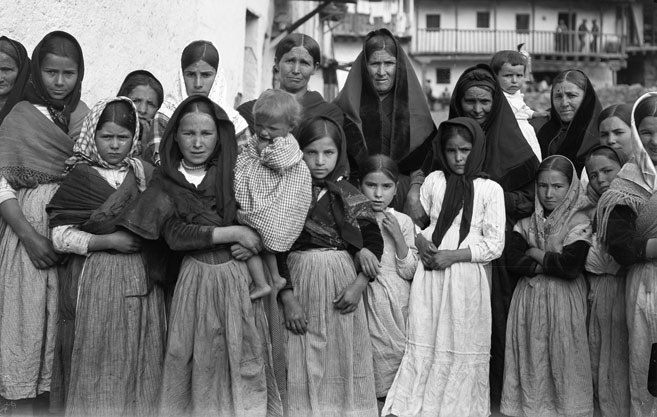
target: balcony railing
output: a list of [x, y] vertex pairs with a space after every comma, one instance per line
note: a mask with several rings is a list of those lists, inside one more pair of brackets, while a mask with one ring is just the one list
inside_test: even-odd
[[551, 54], [571, 56], [593, 56], [608, 57], [621, 56], [625, 51], [625, 43], [623, 37], [613, 34], [601, 34], [595, 38], [589, 33], [581, 43], [578, 31], [570, 31], [558, 33], [551, 31], [529, 31], [507, 30], [473, 29], [418, 29], [414, 42], [413, 54], [491, 54], [498, 50], [515, 49], [519, 43], [524, 43], [527, 50], [532, 54]]
[[333, 28], [333, 32], [334, 36], [353, 37], [365, 37], [371, 31], [381, 28], [385, 28], [389, 30], [397, 36], [407, 36], [405, 25], [405, 20], [403, 16], [391, 15], [391, 22], [384, 22], [382, 17], [377, 17], [371, 18], [366, 14], [361, 14], [347, 13], [342, 19], [342, 21]]

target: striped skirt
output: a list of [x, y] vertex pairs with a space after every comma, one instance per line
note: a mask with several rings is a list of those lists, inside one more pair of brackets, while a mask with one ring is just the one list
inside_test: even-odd
[[371, 346], [364, 308], [362, 301], [355, 312], [344, 315], [334, 308], [333, 301], [356, 277], [353, 261], [347, 251], [321, 250], [312, 250], [300, 252], [292, 252], [288, 260], [295, 294], [305, 312], [309, 324], [305, 335], [289, 334], [287, 347], [288, 369], [288, 404], [290, 417], [337, 417], [378, 416], [375, 393]]

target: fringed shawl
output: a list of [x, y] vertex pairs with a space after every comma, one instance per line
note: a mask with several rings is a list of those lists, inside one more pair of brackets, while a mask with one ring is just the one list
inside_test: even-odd
[[635, 111], [639, 103], [651, 96], [657, 96], [657, 92], [643, 94], [635, 103], [632, 111], [631, 124], [633, 154], [630, 156], [630, 160], [625, 164], [611, 184], [609, 189], [602, 195], [599, 201], [597, 210], [598, 234], [602, 242], [606, 242], [606, 233], [610, 214], [617, 205], [626, 205], [638, 215], [645, 203], [647, 203], [656, 190], [657, 184], [657, 172], [653, 163], [643, 146], [636, 126]]
[[[535, 200], [535, 211], [529, 219], [529, 228], [528, 235], [532, 241], [530, 244], [544, 251], [561, 253], [563, 247], [580, 240], [591, 244], [592, 229], [590, 219], [583, 209], [583, 202], [580, 192], [580, 181], [573, 168], [573, 176], [567, 194], [558, 206], [546, 217], [544, 209], [539, 199], [539, 194], [537, 189]], [[558, 154], [547, 158], [543, 161], [553, 158], [566, 158]]]
[[486, 137], [486, 158], [484, 164], [484, 171], [494, 180], [499, 183], [506, 192], [514, 191], [529, 183], [533, 178], [539, 163], [534, 153], [521, 132], [513, 112], [496, 80], [492, 71], [488, 65], [480, 64], [476, 66], [466, 69], [457, 82], [450, 104], [449, 118], [468, 117], [462, 110], [461, 102], [466, 91], [471, 87], [485, 85], [493, 89], [493, 100], [492, 107], [485, 122], [482, 127]]
[[[484, 163], [486, 143], [484, 134], [477, 122], [470, 118], [462, 117], [449, 120], [441, 124], [436, 138], [433, 143], [433, 153], [437, 155], [446, 178], [446, 189], [442, 207], [432, 236], [432, 240], [435, 246], [439, 247], [443, 238], [461, 209], [464, 208], [459, 231], [459, 246], [470, 232], [474, 194], [474, 180], [479, 177], [488, 178], [487, 174], [482, 171]], [[449, 139], [443, 136], [445, 128], [450, 125], [458, 125], [468, 129], [472, 138], [472, 149], [467, 158], [464, 175], [455, 174], [449, 167], [444, 152], [445, 142]]]
[[553, 95], [551, 93], [551, 112], [549, 121], [542, 126], [537, 135], [543, 156], [562, 155], [571, 160], [576, 168], [576, 172], [580, 175], [584, 166], [584, 158], [591, 148], [599, 143], [598, 124], [598, 116], [602, 110], [600, 102], [590, 80], [584, 75], [586, 79], [586, 87], [583, 100], [569, 125], [564, 125], [560, 118], [552, 100]]
[[[435, 134], [436, 130], [424, 93], [407, 55], [395, 37], [386, 28], [368, 33], [364, 43], [370, 38], [382, 34], [394, 40], [397, 52], [397, 65], [394, 86], [392, 92], [392, 110], [391, 131], [387, 134], [382, 133], [382, 118], [389, 117], [383, 113], [381, 101], [368, 72], [364, 48], [353, 63], [344, 86], [334, 102], [344, 113], [350, 123], [345, 122], [345, 133], [348, 139], [347, 148], [349, 156], [357, 163], [374, 154], [383, 153], [398, 163], [401, 172], [407, 173], [421, 168], [430, 141]], [[383, 138], [389, 138], [390, 143], [384, 143]], [[413, 152], [418, 149], [424, 149], [420, 152]], [[426, 144], [427, 149], [421, 146]]]
[[18, 102], [21, 101], [24, 93], [24, 88], [28, 81], [31, 67], [29, 58], [25, 47], [20, 43], [5, 36], [1, 36], [0, 41], [7, 41], [15, 50], [18, 60], [17, 64], [18, 68], [18, 73], [11, 91], [8, 96], [4, 106], [0, 110], [0, 124]]
[[65, 166], [65, 162], [73, 153], [73, 146], [81, 131], [82, 121], [89, 109], [84, 103], [80, 102], [70, 117], [68, 134], [59, 129], [45, 116], [31, 104], [25, 100], [15, 105], [0, 127], [0, 176], [5, 177], [12, 187], [16, 189], [25, 188], [33, 188], [40, 184], [55, 182], [61, 180]]

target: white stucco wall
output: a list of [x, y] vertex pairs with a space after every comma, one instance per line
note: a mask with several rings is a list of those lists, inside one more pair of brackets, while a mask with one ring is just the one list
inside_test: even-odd
[[[226, 83], [226, 93], [223, 105], [232, 105], [236, 93], [241, 90], [243, 70], [246, 6], [256, 13], [262, 21], [258, 26], [258, 38], [263, 40], [271, 18], [270, 14], [271, 0], [116, 0], [104, 2], [77, 0], [15, 0], [3, 2], [0, 17], [0, 33], [22, 42], [30, 53], [44, 35], [53, 30], [64, 30], [76, 37], [82, 46], [85, 62], [85, 75], [82, 94], [83, 100], [91, 105], [101, 98], [115, 95], [126, 74], [132, 70], [143, 69], [151, 71], [164, 84], [165, 92], [173, 88], [179, 70], [181, 50], [191, 41], [199, 39], [208, 39], [217, 46]], [[260, 73], [258, 80], [267, 78]], [[262, 42], [258, 47], [262, 52]]]

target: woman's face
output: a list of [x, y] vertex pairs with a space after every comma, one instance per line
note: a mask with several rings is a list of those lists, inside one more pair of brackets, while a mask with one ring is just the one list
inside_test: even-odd
[[318, 67], [310, 54], [303, 46], [296, 46], [286, 53], [277, 61], [275, 66], [279, 72], [280, 84], [280, 88], [285, 91], [289, 92], [293, 94], [306, 91], [310, 77], [314, 74]]
[[600, 144], [608, 146], [621, 151], [628, 156], [632, 154], [632, 147], [631, 129], [626, 123], [616, 116], [613, 116], [603, 120], [600, 124], [599, 128]]
[[43, 59], [41, 65], [41, 73], [42, 81], [46, 91], [51, 99], [61, 100], [67, 97], [74, 89], [77, 82], [78, 74], [78, 65], [73, 59], [48, 53]]
[[0, 99], [4, 98], [10, 94], [14, 86], [16, 80], [18, 76], [18, 66], [15, 60], [7, 54], [0, 52]]
[[645, 117], [641, 122], [639, 126], [638, 131], [640, 138], [644, 148], [648, 154], [652, 162], [657, 166], [657, 117], [650, 116], [652, 117]]
[[493, 102], [493, 95], [491, 91], [485, 88], [479, 87], [471, 87], [466, 90], [461, 101], [461, 105], [462, 111], [465, 117], [468, 117], [476, 120], [480, 126], [485, 123], [492, 108]]
[[327, 136], [312, 142], [303, 148], [303, 158], [309, 169], [313, 178], [321, 180], [325, 178], [333, 172], [337, 163], [339, 152], [333, 138]]
[[205, 163], [213, 153], [218, 141], [218, 133], [214, 119], [209, 115], [205, 113], [188, 113], [181, 118], [176, 135], [176, 140], [185, 162], [191, 165], [200, 165]]
[[395, 196], [397, 188], [396, 182], [381, 171], [374, 172], [371, 172], [364, 176], [361, 182], [361, 191], [372, 203], [372, 209], [377, 212], [384, 211], [392, 201]]
[[537, 178], [537, 191], [539, 200], [547, 215], [554, 210], [563, 200], [567, 195], [570, 185], [566, 176], [562, 172], [555, 170], [541, 171]]
[[567, 123], [572, 121], [583, 100], [585, 93], [583, 90], [573, 83], [567, 81], [563, 81], [553, 86], [552, 93], [552, 98], [553, 104], [561, 121]]
[[159, 108], [157, 104], [158, 102], [158, 94], [153, 88], [147, 85], [138, 85], [127, 95], [134, 103], [137, 110], [140, 121], [145, 122], [150, 122], [155, 116]]
[[115, 165], [121, 162], [129, 153], [132, 147], [133, 134], [128, 129], [113, 122], [105, 122], [101, 127], [96, 130], [95, 139], [96, 146], [100, 157], [109, 164]]
[[368, 72], [375, 89], [379, 95], [386, 95], [394, 88], [397, 65], [397, 58], [385, 50], [380, 50], [372, 53], [367, 62], [367, 66]]
[[617, 175], [621, 168], [620, 164], [616, 161], [608, 158], [606, 155], [596, 154], [589, 158], [586, 163], [586, 169], [591, 186], [596, 193], [600, 195], [608, 189], [612, 181]]
[[186, 91], [188, 96], [199, 95], [207, 97], [214, 83], [217, 73], [216, 69], [203, 60], [200, 60], [183, 69], [183, 75]]
[[465, 167], [469, 155], [472, 149], [472, 145], [470, 141], [457, 134], [448, 139], [445, 143], [444, 152], [446, 161], [448, 166], [453, 173], [457, 175], [463, 175], [465, 172]]

